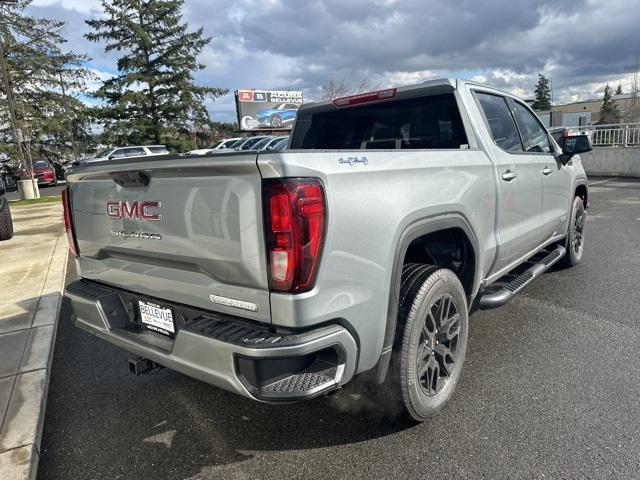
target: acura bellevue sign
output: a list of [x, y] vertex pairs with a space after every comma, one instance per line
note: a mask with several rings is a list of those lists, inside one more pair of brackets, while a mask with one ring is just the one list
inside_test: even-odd
[[298, 109], [303, 101], [302, 91], [260, 90], [237, 90], [235, 94], [238, 119], [240, 130], [246, 131], [267, 130], [286, 130], [291, 129], [296, 117]]

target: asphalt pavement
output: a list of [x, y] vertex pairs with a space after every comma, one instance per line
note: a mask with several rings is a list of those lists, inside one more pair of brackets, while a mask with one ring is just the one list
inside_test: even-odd
[[[59, 195], [66, 185], [65, 183], [60, 183], [56, 186], [49, 186], [39, 185], [39, 191], [41, 196], [52, 196]], [[20, 194], [16, 189], [15, 191], [7, 192], [6, 196], [8, 200], [20, 200]]]
[[[534, 282], [504, 308], [474, 313], [470, 320], [469, 349], [460, 382], [452, 400], [440, 415], [418, 426], [387, 417], [384, 404], [376, 404], [349, 388], [336, 396], [288, 406], [262, 406], [167, 369], [137, 378], [128, 373], [126, 353], [72, 326], [68, 306], [64, 303], [58, 328], [39, 469], [39, 479], [187, 479], [346, 478], [352, 479], [403, 478], [549, 478], [640, 478], [640, 361], [637, 353], [640, 342], [640, 296], [637, 285], [640, 268], [640, 181], [621, 179], [592, 179], [584, 261], [573, 269], [555, 268]], [[76, 279], [75, 266], [70, 262], [67, 281]]]

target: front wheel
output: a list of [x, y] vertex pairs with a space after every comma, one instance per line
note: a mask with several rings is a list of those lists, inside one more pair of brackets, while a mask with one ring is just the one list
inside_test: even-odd
[[565, 266], [572, 267], [579, 263], [582, 259], [584, 247], [584, 229], [586, 221], [586, 212], [583, 201], [580, 197], [576, 196], [573, 201], [567, 236], [566, 245], [567, 252], [563, 260]]
[[412, 420], [423, 421], [441, 410], [451, 396], [459, 379], [466, 352], [468, 328], [468, 311], [465, 292], [458, 278], [452, 271], [422, 264], [409, 264], [404, 267], [400, 299], [396, 348], [393, 371], [405, 411]]

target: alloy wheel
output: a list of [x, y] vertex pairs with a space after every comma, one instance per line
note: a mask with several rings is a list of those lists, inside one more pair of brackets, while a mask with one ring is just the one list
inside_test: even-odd
[[432, 396], [440, 392], [444, 387], [456, 368], [456, 357], [461, 329], [461, 318], [454, 298], [448, 294], [443, 294], [434, 301], [429, 308], [420, 335], [417, 357], [417, 370], [418, 382], [425, 394]]
[[583, 239], [583, 235], [585, 219], [586, 215], [584, 209], [580, 208], [576, 212], [573, 228], [573, 236], [572, 247], [575, 253], [579, 254], [583, 247], [584, 243]]

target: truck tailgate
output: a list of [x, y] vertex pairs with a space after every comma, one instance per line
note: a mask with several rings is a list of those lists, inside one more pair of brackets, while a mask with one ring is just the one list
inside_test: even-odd
[[262, 217], [261, 179], [254, 154], [232, 154], [219, 156], [134, 159], [123, 162], [108, 162], [76, 168], [68, 174], [71, 210], [80, 256], [78, 260], [81, 276], [161, 299], [210, 310], [233, 314], [265, 322], [270, 322], [269, 298]]

